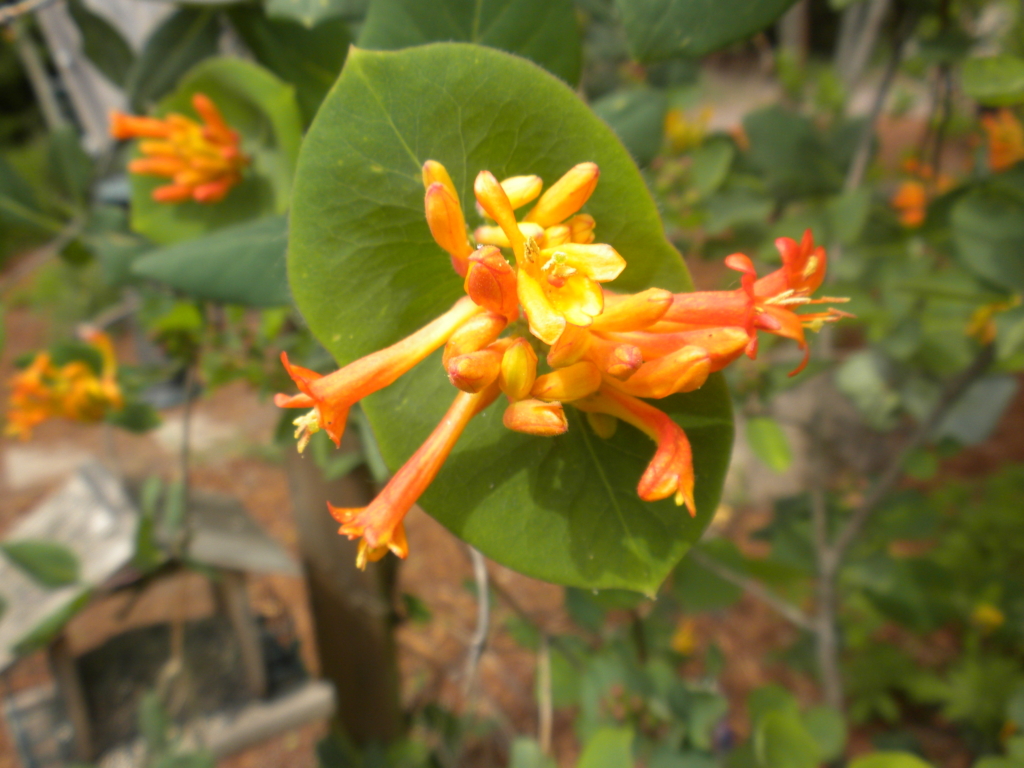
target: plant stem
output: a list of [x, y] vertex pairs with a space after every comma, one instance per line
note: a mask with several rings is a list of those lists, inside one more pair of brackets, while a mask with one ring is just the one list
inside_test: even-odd
[[553, 715], [551, 667], [550, 645], [549, 636], [542, 632], [537, 660], [538, 690], [538, 739], [542, 753], [550, 756], [551, 750]]
[[473, 686], [476, 676], [477, 668], [486, 643], [489, 627], [490, 617], [489, 582], [486, 564], [482, 554], [473, 547], [469, 547], [469, 553], [472, 561], [477, 592], [477, 625], [471, 640], [468, 652], [464, 684], [464, 695], [468, 698]]
[[[824, 701], [830, 706], [842, 712], [844, 701], [842, 676], [839, 661], [839, 644], [837, 620], [838, 609], [835, 574], [832, 570], [831, 548], [828, 541], [828, 514], [824, 488], [819, 485], [811, 490], [812, 527], [817, 569], [816, 584], [816, 609], [814, 619], [815, 649]], [[817, 477], [822, 478], [822, 474], [818, 472]]]
[[705, 568], [721, 578], [739, 587], [773, 608], [786, 619], [799, 628], [812, 632], [816, 629], [814, 621], [799, 608], [780, 597], [756, 580], [738, 573], [714, 558], [697, 549], [692, 549], [689, 556]]

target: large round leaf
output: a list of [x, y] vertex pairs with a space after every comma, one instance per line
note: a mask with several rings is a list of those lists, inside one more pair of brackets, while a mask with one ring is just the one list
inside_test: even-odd
[[242, 181], [220, 203], [209, 205], [188, 202], [172, 205], [157, 203], [151, 197], [153, 189], [168, 182], [162, 178], [132, 175], [132, 229], [161, 244], [183, 241], [232, 224], [270, 214], [284, 212], [288, 206], [292, 179], [301, 138], [302, 123], [293, 88], [260, 66], [240, 59], [217, 58], [203, 61], [186, 75], [175, 92], [161, 102], [157, 112], [160, 116], [175, 111], [197, 119], [190, 102], [194, 92], [204, 93], [215, 102], [229, 125], [241, 134], [243, 151], [252, 159]]
[[[342, 364], [394, 342], [441, 314], [462, 294], [462, 282], [431, 237], [424, 216], [420, 166], [429, 157], [447, 165], [468, 215], [475, 218], [471, 186], [477, 171], [488, 168], [499, 177], [535, 172], [550, 183], [579, 161], [597, 161], [602, 179], [585, 209], [597, 218], [597, 240], [613, 244], [630, 264], [613, 287], [631, 291], [655, 285], [678, 291], [692, 288], [682, 260], [664, 236], [658, 213], [637, 169], [618, 139], [563, 83], [526, 60], [491, 49], [465, 44], [437, 44], [393, 53], [353, 50], [335, 87], [324, 102], [302, 147], [294, 192], [289, 249], [289, 274], [294, 298], [313, 331]], [[687, 430], [695, 449], [697, 519], [670, 501], [642, 503], [635, 487], [655, 446], [635, 429], [623, 425], [611, 440], [598, 439], [578, 413], [568, 407], [569, 433], [549, 440], [510, 432], [501, 425], [503, 404], [498, 402], [473, 421], [437, 479], [421, 500], [422, 506], [448, 528], [499, 562], [545, 580], [593, 588], [618, 587], [652, 593], [702, 530], [716, 507], [731, 445], [732, 427], [728, 393], [719, 375], [698, 391], [659, 402]], [[395, 468], [407, 459], [441, 418], [456, 392], [447, 381], [437, 353], [395, 384], [363, 402], [388, 463]]]

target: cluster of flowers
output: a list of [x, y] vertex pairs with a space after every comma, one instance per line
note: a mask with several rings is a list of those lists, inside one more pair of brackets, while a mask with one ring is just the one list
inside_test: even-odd
[[[460, 391], [440, 424], [368, 507], [348, 509], [327, 505], [349, 539], [361, 538], [356, 562], [362, 567], [391, 551], [404, 558], [408, 549], [402, 520], [433, 479], [471, 418], [504, 394], [507, 399], [503, 422], [508, 429], [540, 436], [557, 436], [567, 431], [566, 403], [585, 413], [591, 428], [601, 437], [611, 437], [620, 419], [641, 430], [657, 443], [656, 453], [639, 481], [638, 495], [647, 502], [671, 498], [694, 514], [692, 451], [685, 432], [666, 414], [646, 401], [700, 388], [709, 376], [745, 353], [756, 356], [759, 329], [792, 339], [806, 352], [805, 330], [845, 316], [836, 309], [801, 315], [792, 311], [799, 306], [839, 300], [810, 298], [825, 277], [826, 253], [806, 233], [801, 244], [784, 237], [777, 241], [784, 266], [759, 280], [748, 257], [734, 253], [725, 263], [742, 274], [740, 289], [676, 294], [656, 288], [625, 296], [601, 287], [620, 275], [627, 263], [612, 246], [594, 242], [595, 219], [579, 212], [595, 189], [600, 171], [594, 163], [579, 163], [541, 194], [543, 182], [538, 176], [517, 176], [500, 182], [488, 171], [480, 172], [473, 187], [480, 212], [494, 223], [477, 228], [470, 240], [456, 188], [442, 164], [429, 160], [423, 167], [426, 217], [433, 238], [449, 255], [467, 294], [444, 314], [404, 340], [324, 376], [281, 359], [301, 393], [275, 397], [278, 407], [312, 409], [295, 420], [300, 452], [313, 434], [322, 429], [338, 444], [352, 404], [389, 384], [443, 346], [442, 364], [452, 384]], [[532, 208], [518, 221], [515, 211], [536, 200]], [[549, 372], [538, 372], [539, 355], [544, 356]], [[512, 251], [511, 265], [500, 249]]]
[[215, 104], [205, 94], [197, 93], [192, 96], [192, 105], [204, 124], [174, 112], [161, 119], [112, 112], [110, 118], [110, 135], [119, 140], [140, 138], [139, 150], [144, 157], [133, 159], [127, 167], [130, 173], [169, 178], [171, 183], [153, 189], [152, 197], [156, 202], [174, 204], [191, 200], [205, 205], [222, 201], [231, 188], [241, 181], [243, 170], [250, 160], [240, 149], [240, 136], [227, 125]]
[[83, 339], [101, 354], [102, 366], [98, 374], [85, 361], [75, 360], [58, 367], [53, 362], [49, 352], [39, 352], [29, 365], [12, 378], [5, 434], [27, 440], [36, 426], [52, 417], [61, 417], [76, 421], [93, 422], [102, 420], [111, 411], [119, 410], [123, 405], [123, 397], [116, 378], [117, 364], [110, 338], [104, 333], [87, 328], [82, 334]]

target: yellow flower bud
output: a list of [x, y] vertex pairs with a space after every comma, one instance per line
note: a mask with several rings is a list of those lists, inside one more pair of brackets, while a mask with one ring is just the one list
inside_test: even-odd
[[540, 193], [543, 186], [543, 180], [537, 175], [522, 175], [508, 178], [502, 181], [501, 185], [505, 192], [513, 209], [519, 208], [535, 199]]
[[455, 357], [480, 350], [495, 341], [507, 325], [507, 319], [502, 315], [491, 312], [484, 312], [471, 317], [456, 330], [445, 345], [442, 361], [443, 366], [447, 369], [449, 362]]
[[538, 358], [528, 340], [524, 338], [516, 338], [506, 351], [501, 363], [499, 379], [499, 385], [501, 389], [511, 401], [521, 400], [527, 397], [536, 379], [536, 371]]
[[599, 174], [598, 166], [590, 161], [573, 167], [547, 190], [527, 216], [525, 220], [535, 222], [545, 227], [559, 223], [578, 211], [587, 201], [597, 185]]
[[433, 183], [442, 183], [454, 198], [458, 199], [458, 193], [445, 167], [439, 162], [432, 160], [427, 160], [422, 167], [422, 176], [423, 184], [425, 189], [429, 188]]
[[553, 369], [568, 366], [581, 360], [589, 348], [591, 340], [589, 331], [579, 326], [568, 324], [558, 339], [551, 347], [547, 356], [547, 362]]
[[596, 365], [589, 361], [582, 361], [571, 366], [554, 371], [537, 378], [531, 391], [532, 396], [542, 400], [566, 402], [576, 400], [596, 392], [600, 388], [602, 380], [601, 374]]
[[441, 182], [434, 182], [427, 189], [425, 196], [426, 218], [432, 235], [437, 243], [451, 255], [454, 265], [461, 276], [466, 274], [466, 261], [473, 250], [466, 235], [466, 225], [461, 206], [456, 196]]
[[604, 439], [610, 439], [617, 432], [618, 419], [608, 414], [596, 412], [587, 412], [586, 415], [588, 423], [595, 433], [600, 437]]

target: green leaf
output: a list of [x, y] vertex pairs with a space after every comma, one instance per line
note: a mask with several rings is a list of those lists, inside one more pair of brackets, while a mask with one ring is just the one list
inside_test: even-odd
[[821, 705], [810, 708], [803, 714], [803, 725], [814, 739], [818, 746], [822, 761], [828, 763], [836, 760], [843, 756], [845, 750], [847, 738], [847, 729], [846, 722], [842, 714], [831, 707]]
[[365, 13], [370, 0], [266, 0], [265, 5], [266, 13], [271, 18], [296, 22], [310, 29], [328, 20], [338, 18], [361, 18]]
[[874, 753], [853, 759], [849, 764], [849, 768], [933, 768], [930, 764], [910, 753], [885, 751]]
[[[447, 165], [467, 211], [473, 213], [471, 182], [480, 169], [489, 169], [499, 177], [536, 172], [550, 184], [573, 165], [586, 159], [600, 164], [601, 181], [585, 209], [598, 220], [598, 239], [613, 245], [630, 264], [613, 287], [635, 291], [655, 284], [674, 291], [691, 289], [682, 260], [664, 236], [656, 208], [637, 169], [614, 135], [565, 85], [527, 61], [491, 49], [460, 44], [440, 44], [394, 53], [353, 50], [337, 85], [327, 97], [303, 145], [295, 187], [288, 266], [293, 296], [311, 329], [341, 365], [395, 342], [444, 312], [462, 293], [462, 284], [431, 237], [424, 218], [421, 164], [430, 157]], [[687, 429], [694, 448], [698, 515], [695, 520], [670, 501], [648, 504], [636, 497], [636, 484], [654, 450], [654, 444], [626, 425], [607, 442], [595, 436], [579, 413], [567, 408], [570, 431], [560, 438], [542, 439], [504, 430], [500, 403], [473, 421], [420, 504], [450, 530], [497, 561], [541, 579], [589, 588], [625, 588], [652, 594], [703, 529], [716, 507], [733, 435], [728, 395], [722, 378], [715, 376], [701, 390], [657, 403]], [[388, 388], [362, 402], [386, 460], [393, 469], [405, 461], [438, 423], [455, 395], [441, 368], [438, 353]]]
[[665, 114], [667, 109], [667, 96], [663, 90], [647, 87], [643, 87], [614, 92], [592, 103], [593, 111], [606, 122], [621, 140], [639, 166], [646, 166], [656, 157], [662, 146]]
[[787, 437], [778, 422], [768, 417], [755, 417], [747, 421], [746, 436], [751, 449], [757, 458], [777, 473], [785, 472], [791, 465], [793, 458]]
[[995, 56], [969, 59], [963, 63], [962, 80], [964, 89], [967, 95], [987, 106], [1008, 106], [1024, 102], [1024, 59], [1008, 54]]
[[75, 583], [79, 576], [79, 562], [77, 556], [65, 546], [42, 540], [23, 540], [21, 541], [0, 543], [0, 548], [9, 560], [35, 580], [45, 587], [53, 589]]
[[171, 726], [171, 720], [161, 702], [159, 693], [153, 690], [144, 693], [139, 704], [137, 719], [138, 719], [138, 730], [145, 742], [147, 751], [152, 755], [160, 755], [168, 749], [168, 732]]
[[137, 112], [146, 112], [160, 99], [174, 88], [184, 73], [202, 59], [215, 55], [217, 51], [220, 28], [216, 11], [212, 9], [185, 5], [170, 16], [151, 34], [133, 67], [127, 75], [124, 85], [133, 108]]
[[78, 207], [85, 207], [88, 202], [89, 191], [93, 176], [93, 161], [82, 147], [77, 129], [67, 124], [54, 129], [48, 136], [49, 164], [50, 175], [58, 191]]
[[755, 754], [760, 765], [764, 768], [817, 768], [821, 760], [821, 752], [817, 743], [802, 723], [798, 714], [787, 709], [770, 711], [758, 721], [753, 737]]
[[24, 656], [46, 647], [60, 632], [68, 621], [84, 609], [91, 599], [94, 591], [90, 588], [84, 588], [74, 599], [52, 614], [48, 616], [13, 644], [12, 649], [15, 655]]
[[155, 203], [151, 197], [153, 189], [166, 183], [162, 178], [132, 175], [132, 228], [159, 244], [168, 244], [193, 239], [214, 230], [274, 213], [284, 213], [288, 206], [295, 161], [301, 141], [301, 117], [295, 100], [294, 89], [260, 66], [240, 59], [217, 58], [203, 62], [187, 74], [174, 94], [161, 102], [158, 113], [176, 112], [195, 117], [190, 98], [197, 92], [204, 93], [214, 101], [229, 125], [242, 136], [242, 150], [252, 159], [242, 182], [232, 189], [221, 203], [202, 205], [191, 201], [175, 205]]
[[373, 0], [358, 40], [359, 47], [376, 50], [394, 50], [435, 42], [451, 41], [477, 43], [520, 55], [533, 61], [574, 86], [580, 79], [582, 52], [576, 12], [571, 0], [437, 0], [427, 3], [420, 0]]
[[836, 164], [825, 143], [816, 131], [810, 119], [780, 106], [772, 106], [750, 113], [744, 118], [743, 125], [750, 142], [750, 159], [765, 173], [766, 181], [775, 194], [782, 197], [797, 197], [827, 193], [840, 189], [843, 181], [843, 174]]
[[83, 51], [88, 59], [113, 83], [119, 86], [124, 86], [126, 77], [134, 63], [135, 57], [131, 48], [116, 28], [103, 17], [94, 13], [80, 0], [69, 0], [68, 9], [82, 36]]
[[753, 2], [746, 0], [615, 0], [635, 59], [643, 63], [679, 56], [699, 57], [747, 37], [772, 24], [796, 0], [760, 0]]
[[554, 768], [555, 762], [551, 757], [544, 755], [538, 742], [534, 739], [526, 737], [518, 737], [512, 743], [509, 768]]
[[110, 413], [106, 419], [108, 423], [134, 433], [144, 433], [159, 426], [162, 422], [159, 413], [152, 405], [141, 401], [131, 401], [126, 403], [121, 410]]
[[975, 188], [964, 195], [954, 204], [951, 219], [956, 250], [962, 264], [976, 274], [996, 285], [1014, 292], [1024, 291], [1024, 260], [1020, 257], [1024, 249], [1024, 201], [1009, 190], [987, 184]]
[[694, 150], [691, 154], [691, 167], [690, 171], [693, 187], [701, 197], [705, 197], [719, 189], [726, 179], [736, 153], [734, 142], [721, 136], [709, 140]]
[[168, 246], [149, 253], [135, 261], [132, 268], [134, 274], [168, 284], [191, 298], [233, 304], [253, 306], [272, 306], [288, 304], [290, 300], [285, 269], [285, 253], [287, 241], [287, 219], [283, 216], [272, 216], [231, 226], [209, 235]]
[[634, 764], [632, 752], [633, 731], [629, 728], [602, 728], [594, 733], [584, 747], [576, 768], [633, 768]]
[[232, 23], [259, 63], [295, 87], [297, 100], [306, 126], [311, 121], [324, 97], [340, 73], [350, 42], [348, 28], [342, 19], [330, 19], [310, 29], [292, 21], [268, 18], [258, 5], [237, 4], [229, 7], [228, 12]]

